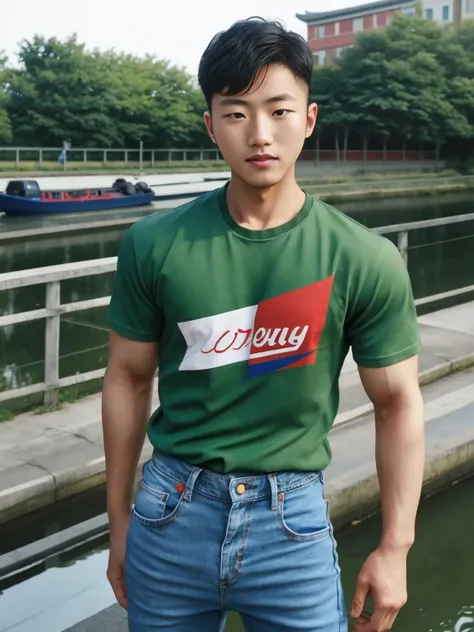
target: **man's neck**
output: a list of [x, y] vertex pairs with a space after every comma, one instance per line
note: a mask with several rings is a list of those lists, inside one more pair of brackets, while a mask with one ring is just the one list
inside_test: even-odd
[[279, 226], [293, 219], [299, 212], [304, 205], [305, 195], [295, 180], [294, 173], [290, 173], [278, 184], [270, 188], [262, 189], [250, 186], [237, 176], [233, 175], [227, 190], [227, 203], [230, 215], [239, 225], [250, 230], [262, 230]]

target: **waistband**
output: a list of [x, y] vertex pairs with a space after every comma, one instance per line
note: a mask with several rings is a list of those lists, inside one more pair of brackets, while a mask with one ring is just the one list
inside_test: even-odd
[[226, 502], [245, 502], [267, 498], [272, 498], [272, 508], [276, 508], [278, 504], [278, 495], [283, 494], [317, 481], [321, 484], [321, 491], [323, 491], [324, 480], [322, 471], [307, 472], [286, 471], [266, 474], [240, 473], [222, 474], [198, 467], [172, 456], [154, 451], [150, 463], [151, 467], [156, 469], [168, 477], [185, 485], [185, 499], [190, 500], [194, 490], [212, 498]]

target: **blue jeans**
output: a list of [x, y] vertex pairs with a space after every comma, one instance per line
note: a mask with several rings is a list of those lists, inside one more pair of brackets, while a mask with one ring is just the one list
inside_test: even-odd
[[335, 542], [323, 493], [323, 478], [321, 473], [286, 472], [266, 475], [239, 474], [223, 475], [204, 470], [168, 456], [155, 454], [144, 466], [142, 483], [137, 496], [128, 534], [125, 568], [130, 632], [150, 632], [160, 630], [179, 632], [223, 632], [228, 609], [239, 612], [247, 632], [347, 632], [347, 622]]

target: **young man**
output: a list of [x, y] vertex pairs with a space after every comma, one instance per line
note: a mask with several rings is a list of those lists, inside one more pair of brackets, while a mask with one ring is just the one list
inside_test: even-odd
[[[110, 525], [109, 579], [119, 602], [128, 608], [130, 631], [210, 632], [223, 629], [226, 610], [240, 611], [247, 632], [341, 632], [348, 629], [336, 550], [324, 495], [322, 473], [330, 461], [329, 433], [338, 408], [338, 377], [350, 346], [365, 388], [375, 407], [377, 442], [376, 455], [382, 496], [383, 530], [380, 543], [361, 570], [351, 612], [359, 620], [368, 592], [374, 597], [375, 609], [370, 621], [358, 620], [357, 631], [388, 631], [406, 598], [406, 557], [413, 540], [424, 462], [423, 417], [417, 366], [419, 340], [415, 310], [408, 273], [394, 245], [302, 191], [295, 180], [295, 162], [316, 123], [317, 105], [307, 103], [314, 58], [304, 40], [273, 22], [253, 19], [239, 22], [213, 39], [202, 58], [198, 77], [210, 111], [204, 116], [207, 129], [231, 168], [231, 183], [179, 208], [141, 220], [127, 232], [120, 249], [115, 287], [110, 306], [110, 355], [103, 392], [103, 417]], [[158, 363], [160, 406], [151, 416], [147, 432], [155, 453], [144, 466], [141, 486], [132, 512], [132, 486], [148, 420], [153, 379]]]

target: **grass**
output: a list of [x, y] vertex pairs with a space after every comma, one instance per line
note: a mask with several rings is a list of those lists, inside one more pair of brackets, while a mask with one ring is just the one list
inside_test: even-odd
[[[138, 162], [127, 162], [119, 161], [109, 162], [105, 165], [100, 162], [68, 162], [66, 172], [55, 162], [43, 162], [40, 169], [38, 161], [21, 162], [17, 168], [15, 162], [0, 162], [0, 175], [4, 177], [15, 177], [19, 174], [32, 177], [36, 176], [95, 175], [123, 173], [128, 173], [136, 175], [140, 173], [146, 174], [187, 173], [213, 171], [226, 171], [230, 168], [225, 161], [194, 161], [155, 162], [154, 168], [150, 162], [144, 162], [141, 171]], [[429, 170], [424, 171], [371, 173], [367, 174], [358, 173], [350, 176], [303, 176], [298, 178], [299, 183], [303, 186], [314, 184], [325, 185], [355, 182], [368, 182], [392, 180], [427, 179], [456, 176], [461, 175], [454, 169], [446, 169], [441, 171]]]
[[65, 170], [56, 162], [44, 162], [40, 168], [38, 161], [29, 161], [21, 162], [17, 167], [15, 162], [0, 162], [0, 174], [4, 177], [14, 177], [20, 173], [24, 175], [37, 176], [98, 175], [112, 173], [154, 173], [190, 173], [198, 171], [215, 171], [228, 170], [228, 164], [221, 160], [216, 161], [191, 161], [155, 162], [154, 168], [149, 161], [143, 162], [143, 167], [140, 171], [139, 162], [109, 162], [105, 165], [100, 162], [68, 162]]
[[60, 410], [67, 404], [72, 404], [88, 396], [101, 392], [103, 383], [103, 379], [93, 380], [93, 381], [69, 387], [62, 388], [59, 392], [58, 403], [57, 407], [47, 406], [41, 403], [42, 397], [42, 393], [34, 397], [27, 398], [21, 402], [13, 400], [11, 408], [0, 408], [0, 422], [5, 421], [9, 421], [19, 414], [30, 412], [36, 415], [41, 415]]
[[316, 186], [347, 183], [399, 181], [407, 180], [444, 178], [451, 177], [455, 177], [460, 175], [455, 169], [446, 169], [441, 171], [402, 172], [390, 173], [374, 173], [362, 175], [326, 177], [302, 177], [298, 178], [299, 184], [303, 186], [315, 185]]
[[13, 420], [14, 416], [13, 412], [8, 409], [4, 408], [0, 408], [0, 422], [8, 421]]
[[320, 194], [314, 193], [314, 197], [330, 204], [350, 199], [381, 199], [403, 197], [427, 197], [449, 192], [463, 190], [467, 191], [474, 189], [474, 186], [467, 186], [462, 183], [455, 183], [451, 184], [434, 185], [415, 189], [390, 189], [362, 190], [336, 193], [322, 193]]

